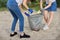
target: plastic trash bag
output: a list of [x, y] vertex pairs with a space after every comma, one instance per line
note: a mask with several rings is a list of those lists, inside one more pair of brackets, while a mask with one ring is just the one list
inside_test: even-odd
[[39, 14], [30, 15], [28, 18], [29, 23], [31, 30], [39, 31], [42, 26], [43, 22], [42, 24], [43, 19], [43, 15], [41, 13]]

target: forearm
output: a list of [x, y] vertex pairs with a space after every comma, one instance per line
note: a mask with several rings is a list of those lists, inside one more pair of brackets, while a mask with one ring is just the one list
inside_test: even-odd
[[27, 5], [27, 0], [24, 0], [23, 2], [23, 6], [27, 9], [29, 9], [29, 7]]
[[46, 9], [50, 7], [52, 3], [50, 1], [49, 4], [45, 7], [43, 8]]
[[43, 6], [43, 1], [41, 0], [40, 1], [40, 6], [41, 10], [43, 7], [42, 4]]
[[52, 5], [47, 5], [47, 6], [43, 8], [46, 9], [50, 7]]

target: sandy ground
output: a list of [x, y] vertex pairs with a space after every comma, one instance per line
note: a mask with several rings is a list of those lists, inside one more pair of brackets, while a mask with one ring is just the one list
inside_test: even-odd
[[24, 30], [27, 34], [31, 35], [31, 38], [25, 39], [27, 38], [21, 39], [19, 38], [19, 33], [18, 28], [19, 30], [19, 24], [17, 22], [16, 29], [17, 33], [18, 31], [18, 35], [17, 35], [13, 37], [8, 36], [10, 35], [10, 31], [11, 25], [13, 19], [9, 11], [1, 11], [0, 14], [0, 40], [60, 40], [60, 10], [59, 8], [55, 14], [54, 13], [54, 17], [53, 21], [50, 26], [50, 29], [45, 31], [43, 30], [37, 31], [39, 32], [32, 31], [30, 30], [28, 21], [26, 16], [24, 14], [25, 22], [25, 26]]

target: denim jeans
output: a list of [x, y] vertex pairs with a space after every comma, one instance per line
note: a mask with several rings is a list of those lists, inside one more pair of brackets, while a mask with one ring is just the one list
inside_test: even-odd
[[19, 31], [22, 32], [24, 31], [24, 18], [18, 6], [19, 5], [15, 5], [13, 4], [11, 5], [7, 5], [7, 7], [11, 13], [11, 14], [13, 17], [14, 18], [11, 29], [11, 32], [14, 32], [15, 30], [16, 24], [19, 19]]

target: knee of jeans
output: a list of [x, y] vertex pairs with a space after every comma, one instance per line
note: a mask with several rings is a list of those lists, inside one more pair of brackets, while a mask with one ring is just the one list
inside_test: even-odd
[[14, 20], [18, 20], [18, 17], [14, 17]]

